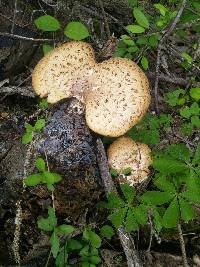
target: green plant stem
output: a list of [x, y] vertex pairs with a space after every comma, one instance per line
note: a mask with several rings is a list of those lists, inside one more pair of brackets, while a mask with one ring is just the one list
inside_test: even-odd
[[47, 260], [46, 265], [45, 263], [45, 267], [48, 267], [49, 262], [51, 254], [51, 250], [50, 250]]
[[185, 244], [182, 231], [181, 225], [180, 222], [177, 226], [178, 234], [179, 236], [179, 240], [181, 248], [182, 255], [183, 265], [185, 267], [189, 267], [187, 260], [186, 250], [185, 248]]

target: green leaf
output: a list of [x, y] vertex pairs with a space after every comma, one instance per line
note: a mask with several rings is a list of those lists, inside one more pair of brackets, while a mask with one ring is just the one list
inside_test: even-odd
[[34, 131], [38, 132], [39, 131], [43, 128], [44, 128], [45, 124], [45, 120], [43, 119], [38, 119], [35, 124], [34, 129]]
[[86, 240], [90, 241], [91, 245], [95, 248], [99, 248], [101, 245], [101, 239], [95, 232], [91, 230], [86, 228], [83, 232], [83, 236]]
[[100, 229], [100, 233], [102, 237], [106, 237], [107, 239], [111, 239], [114, 235], [115, 234], [113, 228], [112, 227], [108, 225], [106, 225], [102, 226], [102, 228]]
[[127, 215], [125, 221], [125, 227], [128, 232], [134, 231], [138, 229], [139, 226], [138, 225], [134, 215], [134, 209], [132, 208], [130, 208], [127, 213]]
[[174, 184], [169, 181], [164, 177], [163, 176], [159, 176], [159, 179], [158, 177], [155, 181], [154, 179], [154, 183], [160, 190], [165, 191], [167, 191], [173, 193], [177, 192], [176, 191]]
[[149, 28], [149, 22], [147, 18], [144, 14], [140, 9], [135, 7], [133, 11], [133, 14], [136, 20], [139, 25], [145, 28]]
[[126, 184], [121, 184], [120, 187], [126, 199], [129, 203], [132, 202], [136, 194], [136, 192], [134, 188], [128, 184], [124, 183]]
[[147, 70], [149, 68], [149, 64], [148, 60], [144, 55], [141, 59], [141, 61], [140, 61], [142, 66], [144, 70]]
[[116, 177], [118, 176], [118, 171], [116, 169], [112, 168], [110, 168], [110, 172], [111, 176]]
[[195, 218], [196, 215], [194, 210], [191, 204], [184, 200], [183, 198], [179, 197], [179, 202], [181, 214], [181, 218], [186, 222], [187, 222]]
[[60, 29], [60, 24], [58, 20], [53, 17], [49, 15], [43, 15], [45, 16], [41, 16], [34, 21], [35, 24], [37, 28], [43, 31], [56, 31]]
[[38, 170], [42, 172], [44, 172], [46, 168], [45, 161], [41, 158], [37, 158], [36, 163], [37, 164], [35, 164]]
[[55, 231], [54, 231], [51, 236], [50, 241], [51, 247], [51, 251], [53, 255], [54, 258], [56, 258], [58, 254], [60, 246], [60, 242], [59, 238], [56, 233]]
[[159, 234], [162, 228], [162, 218], [156, 208], [154, 208], [153, 211], [153, 220], [155, 228], [158, 234]]
[[163, 155], [155, 159], [154, 160], [153, 165], [154, 169], [162, 173], [167, 174], [173, 174], [187, 171], [188, 169], [187, 165], [186, 164], [171, 157], [167, 155]]
[[113, 192], [112, 192], [108, 194], [107, 197], [108, 201], [107, 206], [107, 208], [111, 208], [110, 209], [123, 207], [125, 206], [125, 202]]
[[27, 176], [24, 181], [27, 187], [28, 186], [34, 186], [40, 183], [41, 183], [42, 179], [42, 174], [38, 174], [40, 173], [36, 174], [35, 174]]
[[195, 87], [197, 88], [191, 88], [190, 91], [190, 95], [195, 101], [199, 101], [200, 99], [200, 87]]
[[122, 174], [126, 175], [126, 176], [130, 174], [131, 174], [132, 170], [132, 168], [130, 167], [128, 167], [122, 170]]
[[47, 218], [43, 218], [39, 219], [37, 223], [38, 223], [38, 227], [43, 230], [46, 231], [52, 231], [55, 227], [57, 224], [57, 219], [55, 215], [55, 209], [54, 209], [50, 207], [49, 209], [48, 207], [48, 216]]
[[148, 204], [157, 205], [161, 205], [168, 202], [173, 198], [173, 194], [170, 192], [166, 192], [152, 191], [148, 191], [144, 193], [140, 198], [142, 201]]
[[49, 184], [53, 184], [59, 182], [62, 178], [59, 174], [50, 172], [48, 171], [44, 171], [43, 174], [44, 175], [43, 178], [43, 182]]
[[120, 226], [121, 226], [123, 222], [126, 215], [127, 209], [128, 208], [122, 208], [120, 209], [114, 213], [110, 215], [109, 215], [108, 219], [109, 218], [117, 230]]
[[90, 35], [87, 28], [80, 22], [71, 22], [67, 24], [64, 30], [64, 34], [69, 38], [73, 40], [81, 40], [86, 38]]
[[181, 129], [181, 133], [185, 136], [190, 136], [192, 134], [193, 130], [193, 125], [190, 123], [183, 123], [181, 126], [180, 131]]
[[196, 115], [191, 117], [191, 121], [192, 125], [198, 128], [200, 128], [200, 117]]
[[192, 115], [199, 115], [200, 109], [198, 103], [194, 102], [191, 106], [191, 107], [186, 106], [182, 109], [180, 111], [180, 115], [185, 118], [189, 119]]
[[135, 42], [131, 39], [132, 38], [127, 35], [122, 35], [121, 37], [124, 43], [128, 45], [129, 46], [135, 46]]
[[34, 130], [33, 126], [27, 123], [25, 123], [26, 132], [28, 133], [29, 132], [33, 132], [33, 128]]
[[73, 251], [74, 250], [80, 250], [83, 246], [78, 240], [74, 239], [69, 239], [67, 242], [67, 250]]
[[158, 4], [154, 4], [154, 7], [159, 10], [160, 14], [163, 16], [165, 16], [168, 10], [166, 7], [159, 3]]
[[194, 157], [192, 163], [195, 164], [200, 164], [200, 143], [198, 143], [195, 151]]
[[[96, 264], [98, 264], [101, 262], [101, 258], [98, 256], [92, 256], [90, 257], [90, 261], [93, 265], [94, 263], [96, 267]], [[91, 263], [90, 266], [91, 267]]]
[[137, 206], [134, 209], [134, 215], [136, 220], [138, 224], [143, 225], [145, 225], [146, 224], [148, 219], [147, 216], [148, 209], [145, 205], [141, 204]]
[[128, 0], [129, 5], [132, 7], [133, 7], [137, 6], [138, 2], [138, 0]]
[[200, 189], [199, 191], [197, 187], [196, 191], [195, 189], [191, 191], [192, 190], [190, 190], [180, 193], [181, 196], [186, 199], [194, 203], [200, 203]]
[[153, 34], [155, 35], [150, 36], [148, 40], [150, 46], [152, 47], [156, 47], [158, 45], [159, 37], [160, 36]]
[[81, 250], [79, 254], [81, 255], [79, 256], [89, 256], [89, 245], [85, 245]]
[[190, 63], [194, 60], [193, 59], [188, 53], [184, 52], [180, 55], [189, 63]]
[[173, 107], [179, 105], [179, 99], [180, 95], [186, 94], [184, 93], [186, 92], [182, 89], [178, 89], [176, 90], [172, 91], [174, 92], [170, 92], [166, 94], [165, 93], [166, 98], [166, 102], [171, 106]]
[[42, 109], [47, 109], [48, 107], [48, 103], [46, 98], [44, 98], [40, 100], [39, 104], [39, 108]]
[[47, 44], [43, 44], [42, 48], [44, 55], [45, 55], [54, 49], [55, 48], [51, 45]]
[[27, 144], [31, 142], [33, 137], [33, 132], [26, 132], [22, 137], [22, 144]]
[[70, 225], [63, 224], [57, 227], [57, 229], [59, 234], [69, 235], [70, 234], [74, 232], [75, 230], [75, 228], [74, 227]]
[[166, 210], [163, 217], [162, 222], [163, 226], [166, 228], [172, 228], [176, 227], [179, 221], [179, 217], [180, 215], [179, 211], [179, 207], [178, 203], [177, 198], [174, 198], [172, 202], [171, 202], [169, 206]]
[[189, 149], [185, 144], [172, 144], [168, 146], [165, 151], [172, 157], [179, 160], [186, 161], [190, 161], [191, 155], [192, 157], [192, 153]]
[[142, 27], [138, 25], [129, 25], [125, 27], [127, 31], [131, 32], [132, 33], [141, 33], [145, 32], [145, 29]]
[[67, 264], [66, 266], [68, 258], [68, 253], [65, 247], [63, 246], [60, 250], [58, 256], [56, 258], [56, 267], [61, 267], [68, 266]]

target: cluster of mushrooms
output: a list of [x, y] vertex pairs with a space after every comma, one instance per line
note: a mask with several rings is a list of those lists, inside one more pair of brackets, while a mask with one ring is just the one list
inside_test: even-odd
[[[75, 41], [71, 41], [63, 44], [47, 54], [40, 60], [33, 71], [32, 80], [33, 87], [36, 93], [41, 97], [47, 97], [47, 101], [52, 104], [64, 99], [72, 97], [76, 97], [84, 107], [87, 126], [93, 131], [103, 136], [118, 137], [108, 148], [108, 160], [110, 167], [116, 170], [122, 179], [118, 179], [122, 182], [125, 181], [132, 185], [140, 183], [147, 178], [149, 171], [148, 167], [151, 163], [150, 148], [146, 145], [133, 141], [130, 137], [122, 136], [131, 128], [140, 121], [148, 109], [150, 102], [150, 96], [148, 80], [143, 71], [139, 68], [137, 64], [128, 59], [120, 58], [112, 58], [101, 63], [96, 63], [94, 52], [91, 46], [85, 42]], [[131, 168], [131, 173], [127, 176], [123, 175], [123, 170], [127, 168]]]

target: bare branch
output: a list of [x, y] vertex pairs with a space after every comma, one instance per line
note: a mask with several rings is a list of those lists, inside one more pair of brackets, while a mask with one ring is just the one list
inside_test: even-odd
[[27, 37], [23, 36], [10, 33], [4, 32], [0, 32], [0, 36], [9, 37], [15, 39], [23, 40], [27, 41], [40, 42], [55, 42], [55, 40], [53, 39], [47, 39], [37, 38], [39, 39], [35, 38]]

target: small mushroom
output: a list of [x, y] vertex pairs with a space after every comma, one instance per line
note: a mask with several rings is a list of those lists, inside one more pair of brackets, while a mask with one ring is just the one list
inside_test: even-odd
[[[119, 182], [123, 183], [126, 182], [130, 184], [130, 185], [134, 185], [142, 182], [147, 179], [149, 172], [148, 168], [152, 162], [151, 155], [151, 151], [149, 147], [145, 144], [133, 141], [130, 137], [120, 137], [112, 143], [108, 149], [108, 160], [109, 166], [117, 171], [119, 175]], [[129, 175], [125, 175], [123, 174], [126, 169], [129, 169], [130, 171]]]
[[74, 96], [82, 101], [85, 105], [86, 122], [90, 129], [99, 134], [106, 136], [116, 137], [124, 134], [140, 120], [146, 112], [149, 106], [150, 102], [149, 84], [146, 76], [142, 70], [135, 63], [130, 60], [121, 58], [113, 58], [100, 63], [96, 63], [93, 49], [88, 43], [72, 41], [64, 44], [50, 52], [42, 58], [35, 68], [32, 77], [32, 81], [33, 87], [37, 94], [42, 97], [47, 96], [48, 103], [55, 103], [62, 99]]

